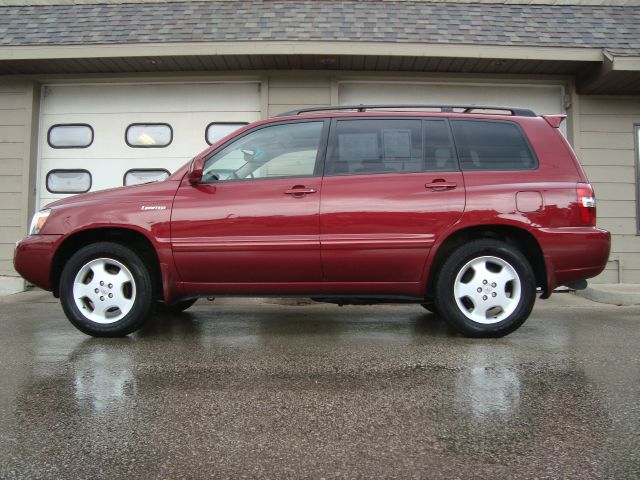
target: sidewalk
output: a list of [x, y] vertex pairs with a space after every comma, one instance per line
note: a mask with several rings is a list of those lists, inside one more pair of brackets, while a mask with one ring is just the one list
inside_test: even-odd
[[635, 305], [640, 305], [640, 284], [592, 284], [590, 283], [586, 289], [576, 291], [576, 295], [596, 302], [608, 304], [624, 306]]

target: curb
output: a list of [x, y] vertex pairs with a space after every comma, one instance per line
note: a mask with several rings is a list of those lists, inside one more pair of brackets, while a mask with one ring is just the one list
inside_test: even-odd
[[631, 292], [619, 291], [610, 291], [591, 287], [587, 287], [586, 289], [574, 292], [579, 296], [595, 302], [606, 304], [621, 306], [627, 306], [640, 305], [640, 291]]

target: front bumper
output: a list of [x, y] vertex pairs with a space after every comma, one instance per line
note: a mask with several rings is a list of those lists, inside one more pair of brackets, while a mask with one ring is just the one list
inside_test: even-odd
[[551, 291], [558, 286], [594, 277], [601, 273], [605, 268], [610, 254], [611, 238], [608, 231], [594, 227], [562, 227], [558, 228], [547, 228], [537, 229], [534, 233], [543, 251], [547, 270], [547, 292]]
[[63, 235], [30, 235], [17, 243], [14, 254], [14, 267], [17, 272], [29, 282], [45, 290], [51, 290], [50, 276], [53, 258], [58, 243]]

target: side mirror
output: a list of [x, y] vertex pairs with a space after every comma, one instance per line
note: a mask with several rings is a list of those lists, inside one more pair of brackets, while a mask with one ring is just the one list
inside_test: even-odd
[[191, 167], [187, 175], [187, 179], [191, 185], [194, 185], [200, 183], [202, 179], [204, 164], [204, 158], [198, 157], [192, 162]]

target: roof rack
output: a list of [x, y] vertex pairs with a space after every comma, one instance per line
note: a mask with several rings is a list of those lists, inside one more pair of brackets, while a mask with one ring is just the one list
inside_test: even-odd
[[357, 105], [319, 106], [293, 110], [276, 115], [277, 117], [294, 116], [306, 113], [340, 110], [355, 110], [359, 112], [364, 112], [368, 110], [393, 109], [439, 109], [443, 113], [472, 113], [477, 110], [492, 110], [509, 112], [512, 116], [534, 117], [538, 116], [532, 110], [520, 108], [494, 106], [474, 105], [445, 105], [423, 104], [361, 104]]

